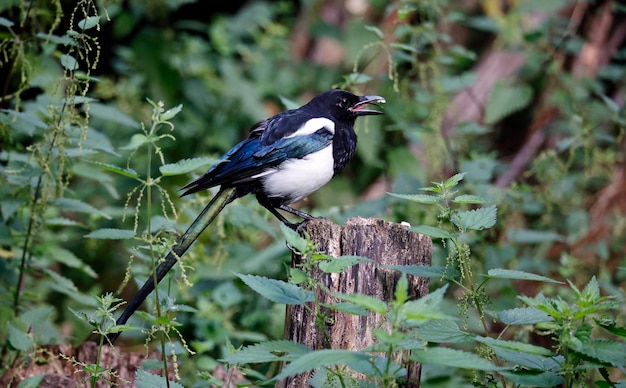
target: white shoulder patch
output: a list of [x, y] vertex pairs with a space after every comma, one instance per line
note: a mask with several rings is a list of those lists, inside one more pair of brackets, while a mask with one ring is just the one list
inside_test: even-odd
[[335, 126], [333, 121], [329, 119], [325, 118], [314, 118], [307, 121], [291, 135], [287, 136], [288, 138], [293, 137], [300, 136], [304, 136], [312, 134], [321, 129], [324, 128], [328, 129], [331, 133], [335, 134]]

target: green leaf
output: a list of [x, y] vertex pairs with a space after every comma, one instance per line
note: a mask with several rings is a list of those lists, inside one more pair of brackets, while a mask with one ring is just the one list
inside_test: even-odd
[[430, 320], [418, 326], [416, 329], [419, 335], [419, 338], [425, 341], [437, 343], [460, 343], [473, 341], [476, 336], [460, 330], [456, 322], [452, 320]]
[[390, 195], [395, 197], [420, 203], [425, 204], [436, 204], [439, 202], [440, 198], [436, 196], [423, 194], [405, 194], [387, 193]]
[[514, 372], [508, 371], [499, 372], [505, 377], [520, 386], [541, 387], [550, 387], [561, 386], [565, 380], [564, 377], [552, 372], [535, 373], [524, 371], [523, 370]]
[[450, 239], [456, 237], [456, 235], [445, 230], [441, 228], [428, 225], [419, 225], [410, 229], [414, 232], [426, 235], [432, 238]]
[[361, 306], [351, 303], [335, 303], [331, 304], [321, 304], [330, 309], [332, 309], [352, 315], [363, 316], [367, 315], [367, 310]]
[[544, 242], [565, 241], [565, 238], [561, 235], [554, 232], [548, 231], [533, 230], [523, 229], [509, 229], [507, 232], [507, 236], [510, 241], [514, 243], [540, 243]]
[[20, 330], [14, 326], [9, 322], [7, 322], [7, 327], [8, 331], [7, 335], [7, 339], [11, 346], [15, 349], [21, 351], [28, 351], [34, 346], [34, 342], [31, 336]]
[[512, 309], [500, 311], [497, 314], [498, 319], [503, 323], [507, 325], [519, 325], [534, 324], [544, 322], [550, 322], [554, 320], [551, 316], [544, 312], [535, 308], [516, 308]]
[[379, 299], [371, 296], [359, 293], [347, 294], [336, 293], [332, 293], [332, 295], [339, 299], [347, 301], [363, 307], [368, 310], [379, 314], [383, 314], [387, 313], [387, 304]]
[[448, 285], [447, 282], [444, 286], [416, 300], [410, 301], [406, 303], [399, 309], [398, 314], [401, 320], [401, 324], [406, 327], [420, 325], [429, 320], [433, 320], [456, 319], [456, 318], [446, 314], [442, 309], [443, 303], [443, 297], [447, 289]]
[[448, 190], [450, 190], [455, 187], [463, 180], [466, 174], [467, 173], [463, 172], [462, 173], [458, 173], [447, 179], [443, 184], [444, 187]]
[[168, 380], [161, 376], [151, 374], [146, 371], [142, 369], [138, 369], [136, 373], [136, 378], [134, 384], [139, 388], [184, 388], [184, 386], [174, 381]]
[[72, 71], [77, 70], [79, 66], [77, 61], [73, 56], [66, 54], [62, 55], [61, 54], [60, 61], [62, 66], [66, 69], [70, 71]]
[[87, 275], [95, 279], [98, 277], [97, 273], [88, 265], [80, 259], [72, 252], [66, 249], [62, 248], [58, 246], [52, 246], [47, 249], [47, 253], [57, 262], [62, 263], [71, 268], [79, 269], [80, 270]]
[[127, 150], [134, 150], [147, 143], [150, 141], [148, 137], [142, 134], [137, 133], [132, 136], [130, 141], [126, 146], [120, 147], [120, 149]]
[[222, 162], [227, 162], [223, 160], [203, 157], [197, 158], [184, 159], [179, 161], [175, 163], [165, 164], [159, 167], [159, 169], [162, 175], [167, 176], [179, 175], [188, 173], [202, 167], [206, 168], [206, 166], [213, 165]]
[[99, 21], [99, 17], [97, 16], [91, 16], [84, 19], [83, 19], [77, 23], [77, 26], [83, 30], [91, 29], [97, 25]]
[[364, 262], [373, 262], [374, 260], [365, 257], [359, 256], [347, 255], [345, 256], [341, 256], [337, 258], [333, 258], [329, 260], [322, 261], [319, 263], [319, 267], [323, 272], [328, 273], [339, 273], [343, 271], [351, 266]]
[[368, 31], [370, 31], [376, 34], [379, 39], [383, 39], [384, 37], [384, 36], [382, 32], [378, 27], [371, 25], [365, 25], [364, 28]]
[[594, 319], [597, 324], [601, 327], [613, 334], [617, 336], [619, 336], [623, 338], [626, 338], [626, 327], [621, 326], [617, 326], [615, 321], [613, 319], [609, 319], [605, 318], [606, 319]]
[[63, 198], [58, 198], [54, 203], [62, 209], [69, 211], [80, 213], [84, 213], [92, 215], [95, 214], [107, 219], [107, 220], [111, 220], [111, 216], [99, 209], [97, 209], [89, 204], [77, 199]]
[[369, 361], [373, 357], [365, 353], [345, 350], [324, 349], [305, 354], [283, 368], [281, 372], [270, 381], [280, 380], [290, 376], [310, 371], [314, 369], [336, 365], [347, 365], [351, 363]]
[[21, 381], [17, 387], [18, 388], [36, 388], [40, 387], [42, 382], [46, 375], [44, 374], [40, 374], [36, 375], [30, 376]]
[[280, 228], [287, 243], [291, 247], [297, 251], [303, 253], [307, 252], [309, 249], [309, 241], [305, 238], [301, 236], [295, 231], [289, 227], [282, 223], [280, 223]]
[[386, 268], [399, 271], [410, 275], [433, 278], [439, 278], [443, 277], [449, 279], [459, 276], [459, 272], [455, 268], [436, 267], [425, 265], [386, 265], [382, 268]]
[[456, 213], [452, 216], [452, 222], [462, 230], [482, 230], [494, 226], [496, 222], [497, 208], [495, 204], [489, 207], [484, 207], [464, 212]]
[[138, 174], [135, 170], [128, 168], [122, 168], [117, 166], [96, 161], [92, 161], [88, 160], [88, 162], [97, 166], [104, 169], [126, 177], [133, 178], [137, 178]]
[[357, 73], [351, 73], [345, 76], [344, 77], [347, 83], [352, 84], [361, 84], [369, 82], [372, 78], [364, 73], [360, 73], [356, 72]]
[[422, 350], [417, 349], [412, 352], [410, 359], [418, 361], [424, 364], [431, 364], [457, 368], [476, 370], [493, 371], [505, 369], [495, 365], [488, 361], [472, 353], [462, 351], [449, 348], [435, 347]]
[[513, 351], [536, 355], [549, 357], [553, 355], [552, 351], [543, 347], [533, 345], [526, 343], [515, 341], [500, 340], [488, 337], [481, 337], [476, 337], [476, 341], [480, 342], [492, 348], [497, 347], [508, 349]]
[[162, 121], [166, 121], [171, 119], [174, 117], [182, 110], [183, 106], [184, 105], [180, 104], [179, 105], [168, 110], [160, 114], [159, 119]]
[[460, 195], [456, 197], [452, 200], [452, 201], [456, 203], [469, 204], [487, 204], [491, 202], [481, 197], [474, 195]]
[[540, 281], [559, 284], [563, 284], [564, 283], [547, 277], [526, 272], [517, 270], [513, 270], [496, 268], [488, 271], [488, 277], [493, 278], [511, 279], [520, 280]]
[[589, 357], [605, 362], [613, 366], [622, 368], [626, 366], [626, 344], [622, 342], [613, 341], [603, 340], [594, 340], [589, 342], [583, 343], [582, 347], [574, 350]]
[[517, 85], [507, 81], [498, 81], [492, 89], [487, 103], [485, 115], [485, 122], [488, 124], [494, 124], [513, 113], [520, 111], [528, 106], [533, 96], [533, 91], [531, 87], [527, 85]]
[[85, 238], [104, 239], [118, 240], [125, 239], [130, 239], [135, 236], [135, 232], [132, 230], [119, 229], [111, 228], [101, 228], [103, 229], [98, 229], [84, 236]]
[[292, 361], [312, 351], [311, 349], [304, 345], [292, 341], [284, 340], [264, 342], [249, 346], [242, 349], [233, 354], [227, 356], [220, 360], [227, 363], [236, 364], [259, 363], [263, 362], [284, 361]]
[[238, 277], [247, 285], [262, 296], [273, 302], [292, 305], [301, 305], [307, 302], [311, 302], [315, 300], [313, 292], [301, 288], [293, 284], [282, 281], [259, 276], [247, 275], [236, 273], [234, 274]]
[[296, 102], [281, 95], [279, 95], [279, 98], [284, 107], [288, 110], [300, 108], [300, 104]]

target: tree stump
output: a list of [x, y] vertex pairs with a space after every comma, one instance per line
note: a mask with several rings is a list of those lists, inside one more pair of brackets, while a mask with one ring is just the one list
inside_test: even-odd
[[[363, 256], [375, 260], [358, 264], [341, 273], [328, 274], [315, 269], [313, 275], [320, 280], [322, 284], [333, 292], [366, 294], [388, 302], [392, 300], [398, 280], [401, 276], [400, 272], [382, 268], [386, 265], [430, 265], [432, 253], [432, 242], [429, 237], [411, 232], [406, 226], [377, 219], [365, 219], [359, 217], [348, 220], [343, 228], [325, 219], [316, 219], [306, 223], [300, 233], [306, 232], [317, 247], [318, 251], [337, 257], [344, 255], [354, 255]], [[365, 316], [358, 316], [324, 308], [321, 312], [328, 317], [325, 327], [320, 328], [316, 320], [315, 303], [308, 303], [309, 311], [302, 305], [287, 305], [285, 332], [285, 338], [306, 345], [315, 350], [330, 349], [360, 350], [374, 344], [373, 329], [390, 327], [381, 315], [370, 312]], [[429, 279], [408, 275], [410, 298], [415, 299], [428, 294]], [[309, 387], [308, 380], [311, 376], [312, 372], [288, 378], [279, 382], [276, 387]], [[407, 387], [419, 387], [420, 383], [421, 366], [418, 362], [407, 365]], [[320, 304], [330, 304], [339, 301], [326, 293], [315, 291]], [[293, 254], [292, 263], [295, 267], [303, 262], [303, 256]]]

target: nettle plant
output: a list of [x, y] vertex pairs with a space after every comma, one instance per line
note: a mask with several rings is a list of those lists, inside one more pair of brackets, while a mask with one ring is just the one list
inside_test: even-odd
[[[562, 287], [565, 283], [548, 277], [522, 271], [499, 268], [489, 269], [486, 274], [476, 275], [475, 257], [470, 245], [470, 234], [493, 227], [496, 223], [497, 208], [486, 200], [474, 195], [458, 194], [458, 187], [465, 174], [457, 174], [447, 180], [422, 189], [423, 193], [411, 195], [391, 194], [395, 197], [438, 207], [439, 224], [435, 226], [416, 226], [413, 230], [441, 241], [448, 250], [446, 266], [404, 266], [392, 301], [387, 302], [365, 295], [338, 295], [341, 299], [355, 306], [354, 314], [362, 309], [383, 315], [389, 323], [389, 330], [376, 332], [377, 345], [358, 351], [331, 349], [314, 351], [303, 345], [286, 340], [265, 342], [243, 348], [224, 358], [225, 362], [236, 365], [273, 362], [288, 362], [279, 374], [270, 379], [252, 372], [250, 376], [269, 383], [294, 375], [315, 370], [310, 382], [313, 386], [336, 385], [393, 386], [406, 376], [406, 366], [395, 363], [398, 353], [411, 350], [407, 360], [424, 364], [423, 383], [433, 382], [455, 384], [470, 382], [477, 386], [571, 386], [582, 381], [592, 381], [599, 387], [615, 386], [613, 371], [626, 368], [626, 329], [604, 314], [619, 309], [619, 303], [613, 296], [600, 296], [600, 287], [594, 276], [581, 291], [568, 281], [569, 287]], [[287, 243], [300, 254], [307, 257], [307, 264], [293, 271], [289, 282], [249, 275], [238, 275], [241, 280], [261, 295], [276, 303], [303, 305], [312, 302], [317, 306], [316, 291], [329, 292], [310, 275], [315, 266], [323, 272], [340, 272], [367, 259], [351, 257], [332, 257], [318, 252], [311, 240], [284, 227], [283, 231]], [[535, 296], [518, 296], [519, 307], [495, 310], [486, 287], [491, 281], [538, 281], [559, 287], [560, 295], [548, 297], [541, 293]], [[440, 279], [443, 284], [429, 294], [417, 300], [408, 300], [406, 274]], [[444, 297], [447, 290], [456, 286], [461, 294], [456, 313], [446, 306]], [[552, 345], [547, 347], [531, 344], [528, 338], [531, 333], [546, 337]], [[479, 206], [474, 209], [460, 210], [460, 206]], [[353, 372], [361, 373], [358, 380]]]

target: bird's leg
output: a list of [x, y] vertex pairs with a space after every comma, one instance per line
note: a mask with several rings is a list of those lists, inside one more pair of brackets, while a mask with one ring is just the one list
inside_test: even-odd
[[277, 204], [273, 203], [270, 199], [264, 196], [257, 195], [257, 199], [260, 205], [264, 207], [269, 211], [284, 224], [295, 231], [303, 223], [293, 223], [287, 220], [277, 209], [280, 209], [300, 217], [305, 220], [312, 220], [314, 217], [304, 212], [295, 209], [283, 204]]
[[312, 216], [307, 213], [301, 211], [288, 206], [283, 204], [281, 204], [277, 207], [280, 208], [280, 209], [295, 215], [302, 218], [303, 219], [309, 221], [314, 219], [315, 217]]

